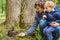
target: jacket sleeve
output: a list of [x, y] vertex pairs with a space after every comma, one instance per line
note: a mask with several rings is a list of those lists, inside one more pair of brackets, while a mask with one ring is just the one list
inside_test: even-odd
[[56, 22], [60, 23], [60, 12], [57, 12], [56, 15]]
[[37, 14], [36, 16], [35, 14], [35, 19], [33, 25], [24, 33], [27, 35], [33, 32], [37, 27], [39, 23], [38, 18]]

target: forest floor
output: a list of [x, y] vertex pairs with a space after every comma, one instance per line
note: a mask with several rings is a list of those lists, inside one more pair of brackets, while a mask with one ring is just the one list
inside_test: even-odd
[[[0, 40], [36, 40], [35, 36], [33, 35], [22, 37], [18, 37], [16, 34], [14, 37], [10, 37], [6, 34], [9, 32], [7, 31], [11, 29], [11, 25], [10, 27], [5, 25], [0, 25]], [[24, 29], [23, 30], [18, 27], [14, 30], [19, 32], [20, 30], [23, 31]]]
[[[9, 29], [10, 31], [11, 27], [12, 26], [0, 25], [0, 40], [38, 40], [40, 39], [36, 39], [36, 35], [35, 34], [37, 33], [31, 33], [33, 34], [23, 37], [19, 37], [16, 35], [13, 37], [9, 37], [7, 34]], [[17, 32], [23, 31], [27, 31], [24, 29], [19, 28], [21, 27], [16, 26], [15, 29], [15, 31], [19, 31]], [[38, 34], [37, 36], [39, 37]], [[60, 39], [59, 38], [59, 40], [60, 40]]]
[[[18, 37], [16, 34], [14, 37], [10, 37], [7, 35], [9, 30], [11, 30], [12, 26], [10, 25], [5, 25], [3, 24], [5, 20], [0, 20], [1, 21], [0, 24], [0, 40], [40, 40], [41, 39], [41, 35], [39, 33], [39, 27], [37, 28], [35, 32], [34, 32], [30, 35], [23, 37]], [[21, 32], [25, 32], [29, 27], [28, 28], [24, 27], [26, 28], [22, 28], [17, 25], [15, 25], [14, 28], [14, 30], [20, 33]], [[60, 39], [59, 38], [59, 40], [60, 40]]]

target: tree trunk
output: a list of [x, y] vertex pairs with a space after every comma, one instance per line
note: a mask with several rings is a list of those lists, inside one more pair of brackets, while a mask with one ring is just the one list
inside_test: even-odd
[[34, 18], [35, 14], [34, 5], [36, 1], [34, 0], [27, 0], [27, 4], [25, 9], [24, 10], [24, 20], [23, 18], [25, 25], [25, 26], [32, 25], [33, 21], [34, 23]]
[[26, 26], [30, 25], [28, 26], [32, 25], [33, 21], [34, 22], [35, 11], [34, 10], [34, 5], [36, 1], [37, 0], [22, 0], [21, 7], [22, 5], [21, 9], [20, 22], [20, 27]]
[[15, 23], [19, 23], [19, 18], [21, 5], [21, 0], [6, 0], [6, 24], [9, 24], [14, 25]]
[[[27, 26], [29, 26], [33, 24], [34, 20], [35, 12], [34, 5], [36, 1], [39, 1], [37, 0], [22, 0], [21, 7], [22, 5], [21, 9], [20, 22], [20, 27]], [[46, 1], [44, 0], [39, 0], [42, 1]]]

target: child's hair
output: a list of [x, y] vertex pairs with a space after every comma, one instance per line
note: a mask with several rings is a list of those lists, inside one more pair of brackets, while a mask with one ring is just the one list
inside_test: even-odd
[[44, 7], [50, 7], [54, 8], [55, 4], [53, 1], [46, 1]]
[[38, 6], [44, 9], [44, 2], [36, 1], [35, 5], [33, 6], [36, 8]]

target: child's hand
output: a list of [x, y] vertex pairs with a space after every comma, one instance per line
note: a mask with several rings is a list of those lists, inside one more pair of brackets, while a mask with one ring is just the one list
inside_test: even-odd
[[24, 37], [25, 35], [25, 33], [21, 32], [23, 33], [19, 33], [18, 36]]
[[59, 23], [55, 22], [51, 22], [50, 25], [54, 27], [59, 26]]
[[48, 17], [45, 15], [43, 15], [43, 19], [46, 18]]

